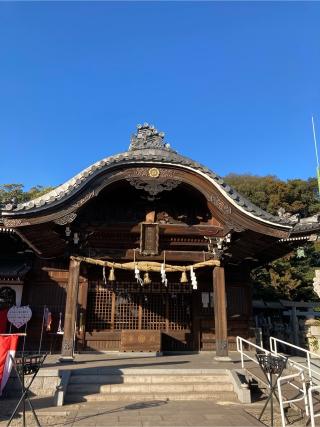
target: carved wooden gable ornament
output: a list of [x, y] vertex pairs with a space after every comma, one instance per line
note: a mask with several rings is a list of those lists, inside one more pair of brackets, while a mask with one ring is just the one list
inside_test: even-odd
[[170, 191], [178, 186], [181, 182], [180, 180], [176, 180], [174, 171], [169, 169], [160, 169], [153, 167], [151, 168], [134, 168], [128, 171], [126, 179], [132, 186], [139, 190], [143, 190], [149, 194], [148, 199], [151, 201], [155, 199], [158, 194], [164, 191]]

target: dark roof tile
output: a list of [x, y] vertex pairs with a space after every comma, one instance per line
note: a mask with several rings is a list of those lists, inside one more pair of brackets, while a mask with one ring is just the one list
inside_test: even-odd
[[[2, 210], [3, 214], [18, 215], [21, 211], [36, 210], [43, 206], [52, 204], [56, 201], [66, 198], [75, 193], [87, 183], [93, 176], [98, 174], [103, 169], [107, 169], [122, 162], [125, 166], [126, 162], [138, 161], [143, 163], [154, 162], [189, 166], [198, 171], [202, 172], [209, 178], [215, 181], [218, 185], [222, 194], [227, 195], [239, 205], [243, 209], [257, 217], [277, 224], [293, 227], [294, 224], [290, 220], [269, 214], [249, 201], [229, 185], [217, 174], [206, 167], [188, 158], [176, 153], [163, 141], [163, 134], [158, 132], [155, 128], [146, 124], [138, 129], [138, 133], [132, 137], [131, 143], [129, 151], [112, 156], [97, 162], [84, 170], [61, 186], [44, 195], [29, 202], [18, 204], [16, 208], [12, 209], [6, 208]], [[146, 133], [151, 132], [149, 136]]]

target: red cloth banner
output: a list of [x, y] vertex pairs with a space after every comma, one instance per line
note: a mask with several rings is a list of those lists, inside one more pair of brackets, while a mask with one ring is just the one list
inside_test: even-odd
[[0, 335], [0, 397], [2, 394], [2, 392], [9, 378], [13, 363], [11, 357], [14, 358], [17, 346], [19, 336], [14, 334], [10, 335]]

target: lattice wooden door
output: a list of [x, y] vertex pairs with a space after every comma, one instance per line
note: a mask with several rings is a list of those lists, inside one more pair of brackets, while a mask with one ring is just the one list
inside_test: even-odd
[[108, 341], [108, 333], [112, 337], [109, 341], [115, 342], [119, 339], [117, 334], [124, 330], [133, 330], [160, 331], [165, 334], [166, 350], [173, 350], [192, 349], [191, 292], [189, 288], [178, 283], [170, 284], [167, 289], [157, 282], [143, 287], [133, 282], [124, 282], [106, 285], [99, 281], [89, 281], [87, 306], [86, 327], [86, 334], [90, 334], [90, 339], [95, 339], [98, 344], [99, 338]]

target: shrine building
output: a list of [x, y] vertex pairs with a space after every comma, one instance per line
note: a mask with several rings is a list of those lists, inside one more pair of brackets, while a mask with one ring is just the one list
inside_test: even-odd
[[[250, 283], [251, 270], [284, 255], [308, 240], [317, 239], [319, 222], [293, 220], [271, 215], [254, 205], [225, 183], [223, 179], [206, 167], [179, 154], [165, 142], [164, 134], [147, 124], [139, 125], [127, 151], [104, 159], [92, 165], [61, 186], [34, 200], [19, 204], [12, 202], [3, 207], [0, 217], [0, 298], [8, 298], [8, 304], [29, 305], [34, 314], [28, 325], [27, 350], [38, 346], [44, 305], [52, 312], [52, 323], [44, 338], [44, 347], [48, 349], [50, 345], [66, 359], [72, 357], [75, 351], [216, 351], [216, 356], [228, 356], [228, 350], [235, 350], [235, 336], [252, 337], [252, 291]], [[64, 333], [55, 337], [59, 325]]]

